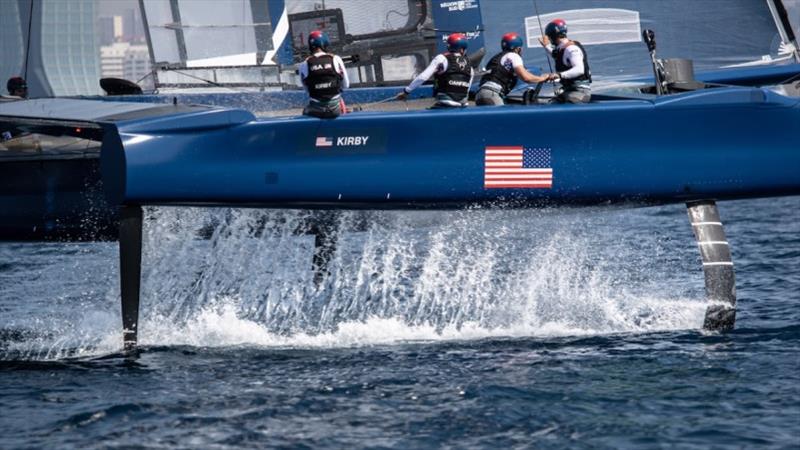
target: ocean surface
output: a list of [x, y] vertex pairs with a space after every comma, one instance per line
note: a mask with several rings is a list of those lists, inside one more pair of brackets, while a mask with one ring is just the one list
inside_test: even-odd
[[337, 219], [339, 242], [329, 277], [317, 288], [311, 275], [311, 238], [295, 235], [309, 213], [249, 210], [160, 208], [147, 210], [139, 355], [122, 354], [116, 243], [0, 243], [0, 448], [562, 448], [800, 448], [800, 197], [773, 199], [723, 202], [719, 206], [736, 264], [739, 310], [735, 332], [720, 334], [701, 331], [705, 303], [699, 255], [683, 205], [630, 209], [563, 209], [559, 210], [347, 213]]

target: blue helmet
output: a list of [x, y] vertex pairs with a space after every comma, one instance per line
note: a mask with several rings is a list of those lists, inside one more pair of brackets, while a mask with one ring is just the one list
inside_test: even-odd
[[465, 34], [459, 33], [453, 33], [448, 36], [447, 41], [447, 47], [449, 51], [453, 51], [466, 50], [468, 46], [468, 40]]
[[515, 49], [523, 47], [523, 40], [518, 34], [511, 32], [503, 35], [501, 41], [501, 46], [502, 50], [507, 51], [511, 51]]
[[546, 26], [545, 30], [545, 34], [551, 41], [555, 41], [558, 37], [566, 37], [567, 33], [567, 27], [566, 22], [562, 19], [554, 19]]
[[328, 47], [330, 43], [327, 34], [320, 30], [315, 30], [309, 33], [308, 39], [308, 43], [309, 49], [319, 48], [324, 50]]

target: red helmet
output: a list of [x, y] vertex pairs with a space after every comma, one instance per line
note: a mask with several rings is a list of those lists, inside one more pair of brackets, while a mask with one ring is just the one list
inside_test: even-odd
[[546, 26], [545, 31], [545, 35], [552, 41], [560, 37], [566, 37], [567, 33], [567, 27], [566, 22], [562, 19], [554, 19]]
[[523, 41], [521, 37], [516, 33], [511, 32], [503, 35], [501, 41], [501, 49], [508, 51], [513, 50], [517, 48], [521, 48], [523, 45]]
[[310, 49], [319, 48], [323, 50], [327, 49], [330, 42], [327, 34], [320, 30], [315, 30], [309, 33], [308, 40], [308, 44]]
[[465, 34], [461, 33], [453, 33], [448, 36], [447, 41], [447, 47], [449, 51], [453, 51], [466, 50], [468, 46], [468, 40]]

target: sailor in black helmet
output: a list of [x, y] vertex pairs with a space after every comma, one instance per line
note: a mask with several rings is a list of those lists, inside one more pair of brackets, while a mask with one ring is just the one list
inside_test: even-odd
[[338, 55], [326, 53], [329, 42], [327, 35], [323, 31], [316, 30], [309, 33], [308, 42], [311, 56], [301, 63], [298, 69], [301, 78], [309, 94], [310, 100], [302, 114], [323, 118], [335, 118], [347, 111], [340, 93], [349, 86], [349, 81], [344, 63]]
[[520, 78], [527, 83], [534, 83], [547, 81], [550, 77], [535, 75], [526, 70], [521, 56], [523, 41], [519, 35], [513, 32], [504, 34], [501, 40], [501, 52], [492, 57], [485, 68], [490, 72], [483, 76], [480, 82], [480, 88], [475, 98], [476, 105], [503, 105], [508, 94], [515, 86]]
[[545, 27], [545, 35], [539, 39], [541, 45], [550, 50], [555, 63], [557, 73], [552, 75], [552, 79], [560, 79], [560, 83], [563, 89], [561, 93], [554, 98], [555, 103], [586, 103], [590, 101], [591, 95], [590, 85], [592, 80], [586, 52], [580, 42], [567, 39], [567, 25], [563, 19], [554, 19]]
[[433, 108], [463, 107], [467, 105], [469, 89], [472, 81], [473, 71], [465, 55], [467, 47], [467, 37], [461, 33], [453, 33], [447, 38], [448, 51], [433, 58], [428, 67], [397, 95], [397, 99], [404, 100], [409, 93], [433, 76], [435, 77], [435, 85], [436, 101]]
[[7, 89], [10, 96], [14, 99], [24, 99], [28, 97], [28, 90], [26, 81], [21, 77], [18, 76], [10, 78], [7, 82]]

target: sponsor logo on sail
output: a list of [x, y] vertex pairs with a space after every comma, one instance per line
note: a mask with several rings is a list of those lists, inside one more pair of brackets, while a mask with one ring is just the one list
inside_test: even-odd
[[448, 1], [440, 3], [440, 8], [445, 9], [449, 11], [463, 11], [469, 9], [473, 9], [478, 8], [477, 0], [456, 0], [454, 1]]

